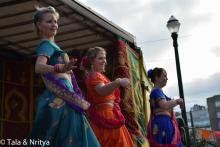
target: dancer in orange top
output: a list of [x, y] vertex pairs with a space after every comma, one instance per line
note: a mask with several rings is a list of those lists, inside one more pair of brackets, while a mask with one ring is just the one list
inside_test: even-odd
[[106, 53], [104, 49], [100, 47], [96, 47], [88, 50], [87, 55], [83, 58], [82, 63], [83, 68], [84, 66], [86, 80], [87, 94], [88, 100], [91, 104], [89, 111], [88, 109], [88, 114], [91, 126], [97, 137], [102, 147], [133, 147], [134, 145], [131, 136], [128, 131], [125, 125], [125, 119], [122, 113], [121, 113], [119, 104], [120, 102], [120, 93], [119, 86], [126, 87], [130, 86], [130, 81], [126, 78], [119, 78], [112, 82], [104, 75], [106, 63]]

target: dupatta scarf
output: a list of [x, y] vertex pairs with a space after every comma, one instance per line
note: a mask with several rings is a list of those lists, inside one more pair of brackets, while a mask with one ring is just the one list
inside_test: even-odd
[[81, 91], [78, 86], [77, 82], [73, 73], [71, 75], [71, 79], [74, 91], [70, 91], [66, 85], [64, 83], [60, 82], [59, 78], [57, 78], [54, 74], [48, 73], [42, 75], [42, 78], [47, 89], [51, 92], [56, 96], [64, 100], [67, 104], [68, 105], [75, 110], [81, 113], [83, 113], [90, 105], [90, 103], [86, 101], [82, 95]]
[[149, 122], [147, 127], [148, 129], [148, 136], [147, 136], [152, 147], [177, 147], [178, 144], [181, 143], [181, 139], [179, 130], [178, 125], [175, 114], [172, 110], [172, 115], [171, 120], [173, 124], [174, 128], [174, 134], [171, 144], [158, 144], [156, 140], [154, 139], [151, 128], [151, 120], [155, 117], [153, 116], [155, 115], [151, 114]]
[[92, 102], [91, 101], [91, 106], [88, 111], [89, 115], [92, 116], [91, 119], [94, 120], [97, 125], [102, 127], [107, 128], [113, 129], [114, 128], [118, 128], [125, 124], [125, 119], [122, 113], [121, 112], [120, 105], [119, 107], [120, 99], [120, 90], [117, 88], [114, 93], [114, 94], [116, 98], [114, 102], [113, 111], [115, 114], [117, 118], [113, 119], [112, 117], [112, 119], [108, 119], [103, 116], [99, 115], [96, 109], [96, 105]]

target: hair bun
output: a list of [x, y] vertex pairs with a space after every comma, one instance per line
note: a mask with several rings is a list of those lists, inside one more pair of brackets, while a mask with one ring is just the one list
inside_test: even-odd
[[153, 70], [151, 68], [150, 71], [149, 69], [147, 73], [149, 78], [151, 78], [153, 73]]

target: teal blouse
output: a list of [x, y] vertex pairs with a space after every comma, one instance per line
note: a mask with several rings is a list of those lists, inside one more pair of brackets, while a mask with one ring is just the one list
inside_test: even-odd
[[44, 40], [42, 41], [41, 41], [36, 50], [37, 54], [37, 56], [41, 56], [39, 55], [45, 56], [49, 59], [48, 64], [50, 65], [54, 65], [59, 63], [60, 64], [64, 64], [65, 62], [64, 57], [66, 53], [58, 46], [53, 42], [49, 40]]

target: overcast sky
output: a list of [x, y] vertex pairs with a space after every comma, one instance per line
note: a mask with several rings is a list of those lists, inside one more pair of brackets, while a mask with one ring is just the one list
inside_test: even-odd
[[187, 110], [195, 104], [207, 106], [206, 98], [220, 94], [220, 28], [219, 30], [220, 22], [220, 12], [218, 0], [211, 0], [209, 1], [203, 0], [128, 0], [78, 0], [114, 23], [135, 36], [136, 38], [137, 46], [141, 47], [144, 55], [144, 59], [147, 70], [156, 67], [162, 67], [166, 69], [168, 74], [168, 81], [167, 86], [163, 89], [168, 96], [177, 97], [179, 96], [175, 60], [174, 49], [172, 45], [172, 40], [169, 32], [165, 25], [172, 14], [181, 22], [178, 41], [179, 47], [178, 46], [181, 68], [183, 85], [186, 105]]

